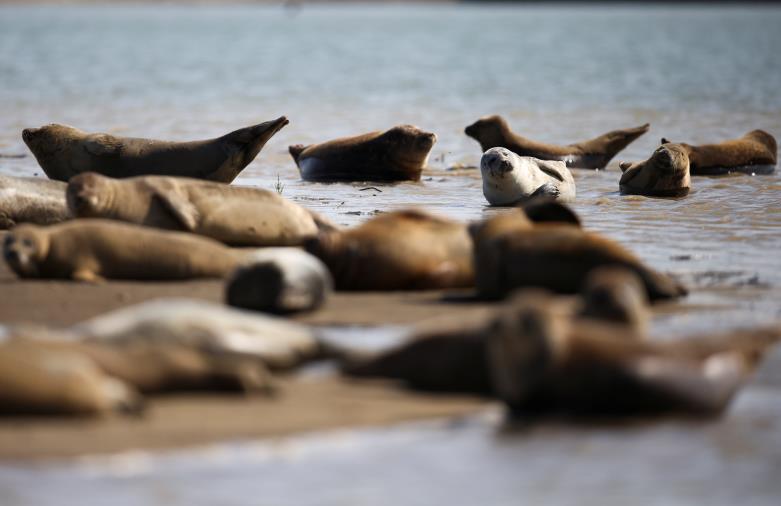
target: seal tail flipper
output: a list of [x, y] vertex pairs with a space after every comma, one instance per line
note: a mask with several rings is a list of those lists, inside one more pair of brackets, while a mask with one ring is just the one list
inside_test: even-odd
[[606, 166], [613, 157], [635, 140], [647, 132], [650, 128], [650, 123], [645, 124], [637, 127], [611, 131], [590, 140], [574, 144], [582, 150], [584, 154], [597, 154], [603, 156], [602, 165]]
[[681, 297], [688, 294], [688, 289], [678, 281], [667, 275], [648, 269], [641, 269], [638, 273], [643, 281], [650, 301], [655, 301], [665, 299], [671, 299]]
[[301, 153], [308, 147], [302, 144], [295, 144], [297, 145], [293, 145], [289, 146], [289, 152], [297, 165], [298, 165], [299, 157]]

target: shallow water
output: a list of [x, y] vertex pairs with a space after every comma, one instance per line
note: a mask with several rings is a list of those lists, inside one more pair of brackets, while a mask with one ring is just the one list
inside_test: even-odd
[[[651, 122], [651, 130], [621, 153], [604, 172], [575, 171], [578, 195], [575, 207], [588, 226], [623, 242], [656, 268], [680, 275], [694, 290], [690, 297], [654, 318], [654, 335], [666, 337], [781, 318], [781, 176], [694, 178], [691, 195], [677, 201], [618, 195], [618, 160], [646, 159], [662, 136], [697, 143], [736, 137], [756, 127], [781, 136], [781, 8], [742, 8], [443, 6], [344, 6], [290, 11], [282, 8], [85, 7], [75, 8], [3, 7], [0, 17], [0, 154], [29, 156], [0, 159], [0, 173], [20, 175], [42, 173], [21, 140], [21, 128], [59, 121], [92, 131], [183, 140], [206, 138], [284, 114], [291, 120], [236, 182], [273, 189], [278, 177], [285, 195], [345, 225], [360, 223], [376, 212], [415, 204], [466, 221], [497, 211], [486, 207], [478, 171], [446, 169], [456, 164], [477, 165], [479, 146], [462, 129], [483, 114], [502, 113], [517, 132], [542, 141], [569, 143], [611, 130]], [[516, 502], [517, 496], [567, 503], [581, 484], [610, 503], [667, 490], [667, 499], [709, 497], [726, 504], [735, 493], [726, 489], [733, 460], [719, 461], [720, 447], [700, 429], [655, 427], [630, 432], [564, 430], [517, 445], [497, 444], [482, 423], [451, 431], [411, 428], [400, 430], [412, 443], [387, 446], [396, 432], [373, 431], [350, 436], [349, 458], [322, 456], [285, 465], [287, 456], [271, 453], [270, 463], [250, 464], [246, 473], [211, 468], [218, 498], [232, 504], [253, 491], [257, 474], [279, 477], [265, 483], [275, 491], [271, 504], [415, 502], [411, 491], [424, 487], [441, 502], [464, 504], [477, 502], [467, 491], [468, 477], [479, 471], [492, 504]], [[439, 134], [423, 181], [396, 185], [302, 183], [286, 146], [390, 127], [409, 122]], [[778, 401], [778, 380], [740, 398], [731, 414], [753, 429], [730, 432], [728, 420], [704, 429], [737, 444], [768, 444], [737, 467], [756, 477], [740, 479], [738, 489], [762, 502], [779, 487], [766, 481], [752, 495], [747, 487], [769, 470], [781, 471], [777, 411], [757, 417], [751, 407]], [[173, 466], [166, 478], [129, 481], [141, 491], [129, 503], [199, 502], [199, 471]], [[36, 473], [3, 471], [0, 492], [26, 490], [27, 481], [45, 477], [55, 491], [68, 483], [58, 480], [60, 469]], [[610, 471], [622, 471], [621, 450], [648, 456], [637, 469], [624, 487]], [[618, 445], [614, 454], [567, 460], [573, 450], [595, 439], [606, 448]], [[124, 489], [127, 483], [99, 473], [84, 481], [101, 493]], [[48, 488], [20, 496], [20, 504], [42, 504], [60, 497]], [[692, 482], [675, 475], [692, 454], [714, 465], [691, 469]], [[329, 479], [344, 494], [317, 502], [314, 490]], [[724, 481], [724, 493], [708, 494], [705, 477]], [[554, 474], [561, 465], [570, 472], [565, 483], [539, 474]], [[547, 472], [525, 469], [530, 456]], [[450, 469], [448, 462], [464, 460], [464, 468]], [[304, 473], [312, 490], [296, 484]], [[679, 485], [665, 490], [665, 480], [676, 478]], [[419, 452], [417, 438], [432, 442]], [[388, 457], [388, 464], [364, 465]], [[369, 501], [382, 491], [387, 499]]]

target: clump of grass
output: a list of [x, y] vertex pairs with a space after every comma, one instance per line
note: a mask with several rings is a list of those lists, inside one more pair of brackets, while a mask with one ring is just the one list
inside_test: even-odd
[[277, 179], [274, 188], [279, 195], [283, 195], [282, 194], [284, 190], [284, 184], [281, 182], [279, 174], [277, 174]]

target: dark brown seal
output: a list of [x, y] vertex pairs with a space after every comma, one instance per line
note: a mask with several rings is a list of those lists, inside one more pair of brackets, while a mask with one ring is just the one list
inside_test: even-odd
[[423, 131], [413, 125], [400, 125], [383, 132], [374, 132], [353, 137], [342, 138], [319, 144], [290, 146], [289, 150], [300, 171], [302, 179], [310, 181], [383, 181], [419, 180], [422, 170], [426, 166], [429, 154], [437, 139], [435, 134]]
[[21, 135], [49, 178], [64, 181], [79, 173], [90, 171], [117, 178], [147, 175], [164, 175], [189, 177], [229, 183], [255, 158], [269, 139], [289, 122], [284, 116], [275, 120], [240, 129], [217, 138], [201, 141], [175, 142], [135, 138], [119, 137], [103, 133], [88, 133], [66, 125], [52, 124], [37, 128], [26, 128]]
[[511, 130], [506, 120], [497, 115], [482, 118], [465, 128], [465, 133], [479, 142], [484, 152], [493, 147], [504, 147], [521, 156], [527, 156], [545, 160], [562, 160], [571, 168], [600, 169], [605, 167], [615, 155], [639, 137], [648, 131], [651, 125], [647, 124], [637, 127], [611, 131], [593, 139], [562, 146], [538, 142], [522, 137]]
[[306, 244], [305, 248], [323, 261], [331, 272], [337, 290], [405, 290], [468, 287], [473, 285], [472, 245], [465, 225], [442, 218], [417, 210], [406, 210], [382, 214], [357, 227], [343, 231], [323, 232]]
[[660, 197], [680, 197], [685, 196], [689, 193], [691, 184], [689, 159], [686, 148], [678, 144], [665, 144], [655, 150], [649, 159], [635, 163], [623, 162], [619, 165], [623, 173], [619, 183], [621, 193]]
[[[775, 139], [771, 134], [759, 129], [747, 133], [741, 138], [729, 140], [716, 144], [694, 145], [679, 143], [687, 152], [690, 164], [690, 171], [692, 175], [721, 175], [733, 172], [741, 172], [751, 174], [770, 174], [774, 172], [777, 161], [777, 144]], [[671, 142], [663, 137], [661, 144], [666, 145]]]

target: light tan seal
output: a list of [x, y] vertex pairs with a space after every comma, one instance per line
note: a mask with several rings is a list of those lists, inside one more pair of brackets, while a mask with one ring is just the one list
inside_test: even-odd
[[688, 195], [691, 185], [691, 181], [688, 156], [685, 148], [677, 144], [665, 144], [655, 150], [649, 159], [635, 163], [623, 162], [619, 165], [623, 173], [620, 179], [619, 185], [621, 193], [660, 197], [682, 197]]
[[308, 242], [305, 248], [324, 262], [332, 274], [337, 290], [411, 290], [466, 287], [473, 286], [472, 247], [466, 226], [419, 210], [404, 210], [386, 213], [372, 219], [363, 224], [349, 230], [322, 233], [315, 239]]
[[676, 413], [707, 416], [721, 414], [739, 388], [750, 377], [764, 351], [781, 337], [781, 329], [777, 326], [729, 332], [719, 335], [694, 336], [677, 341], [653, 341], [629, 338], [615, 331], [615, 327], [573, 321], [551, 311], [548, 301], [535, 295], [517, 300], [514, 307], [496, 320], [488, 335], [487, 346], [488, 367], [491, 373], [493, 389], [515, 415], [526, 416], [551, 413], [575, 415], [627, 415]]
[[138, 413], [142, 407], [142, 399], [135, 389], [118, 379], [105, 374], [95, 362], [83, 354], [46, 343], [26, 339], [10, 338], [0, 343], [0, 415], [104, 415], [114, 412]]
[[232, 182], [238, 175], [258, 154], [269, 139], [289, 122], [284, 116], [277, 119], [237, 130], [220, 137], [203, 141], [175, 142], [115, 136], [103, 133], [88, 133], [66, 125], [52, 124], [37, 128], [26, 128], [22, 134], [23, 139], [49, 178], [64, 181], [80, 173], [90, 171], [117, 178], [145, 175], [164, 175], [190, 177], [226, 183]]
[[[692, 145], [684, 143], [679, 143], [687, 152], [690, 163], [690, 171], [692, 175], [721, 175], [733, 172], [739, 172], [764, 175], [774, 173], [777, 162], [777, 144], [775, 139], [771, 134], [759, 129], [747, 133], [741, 138], [729, 140], [716, 144]], [[671, 142], [663, 137], [661, 141], [662, 145], [667, 145]]]
[[645, 266], [636, 256], [619, 244], [596, 233], [588, 232], [570, 224], [556, 223], [546, 223], [532, 224], [522, 212], [515, 211], [501, 214], [470, 226], [470, 230], [474, 243], [474, 258], [476, 285], [479, 296], [490, 299], [502, 298], [515, 289], [523, 287], [535, 287], [544, 288], [560, 293], [577, 293], [592, 270], [604, 266], [615, 266], [627, 268], [640, 277], [651, 300], [679, 297], [687, 293], [686, 289], [674, 280]]
[[157, 280], [204, 278], [222, 278], [238, 266], [247, 253], [231, 249], [214, 240], [180, 232], [168, 232], [114, 221], [93, 219], [80, 219], [46, 227], [27, 224], [16, 227], [5, 237], [3, 247], [4, 258], [17, 275], [24, 278], [67, 279], [90, 282], [96, 282], [105, 279]]
[[400, 125], [383, 132], [373, 132], [353, 137], [347, 137], [309, 146], [299, 145], [290, 146], [289, 151], [298, 167], [303, 180], [312, 181], [398, 181], [407, 180], [418, 181], [427, 162], [429, 154], [437, 138], [435, 134], [424, 131], [412, 125]]
[[258, 188], [242, 187], [186, 178], [159, 176], [143, 176], [124, 179], [113, 179], [91, 172], [74, 176], [68, 183], [67, 200], [70, 211], [77, 217], [113, 219], [158, 228], [186, 231], [212, 238], [233, 246], [287, 246], [300, 245], [307, 239], [314, 237], [320, 229], [329, 230], [336, 228], [317, 215], [273, 192]]
[[511, 150], [520, 156], [532, 157], [543, 160], [558, 160], [563, 161], [571, 168], [598, 169], [604, 168], [615, 155], [639, 137], [648, 131], [651, 125], [647, 124], [637, 127], [611, 131], [593, 139], [562, 146], [538, 142], [523, 137], [513, 132], [504, 118], [497, 115], [482, 118], [465, 128], [465, 133], [479, 142], [484, 152], [495, 147], [503, 147]]
[[71, 216], [66, 204], [64, 183], [41, 178], [29, 177], [17, 177], [0, 175], [0, 230], [9, 229], [20, 223], [30, 223], [46, 225], [68, 220]]

